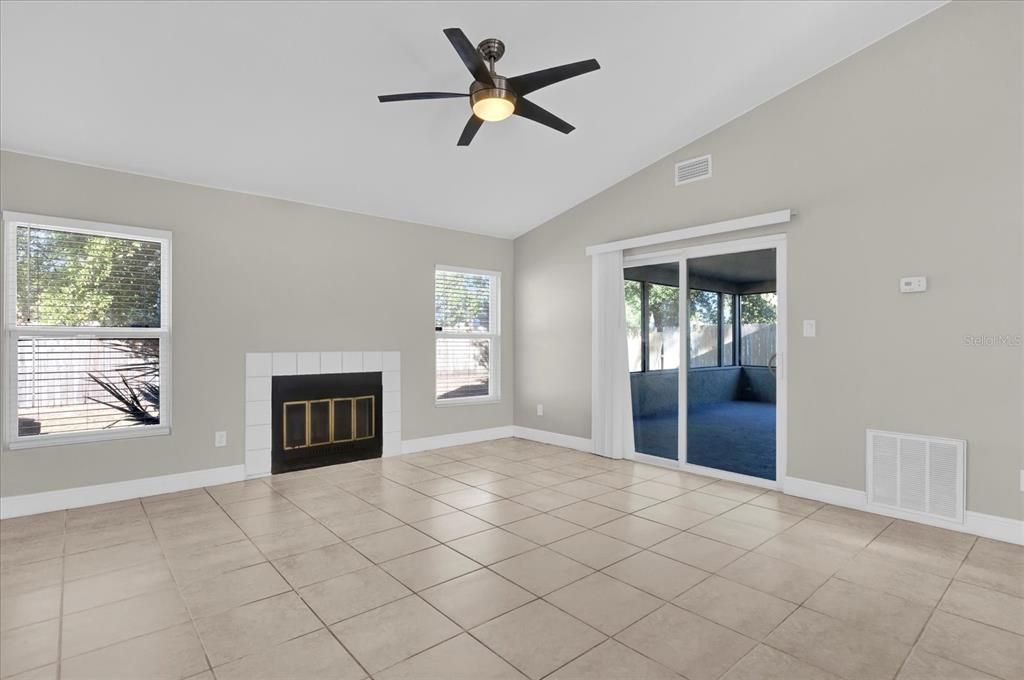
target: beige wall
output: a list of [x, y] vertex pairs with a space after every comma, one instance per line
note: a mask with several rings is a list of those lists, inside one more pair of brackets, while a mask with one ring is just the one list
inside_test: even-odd
[[[510, 241], [120, 173], [8, 153], [0, 155], [0, 203], [2, 209], [169, 230], [173, 231], [173, 435], [161, 437], [3, 452], [0, 456], [0, 494], [15, 495], [239, 464], [243, 463], [244, 357], [245, 351], [398, 349], [402, 352], [402, 434], [408, 439], [512, 424], [513, 364], [513, 245]], [[433, 270], [436, 263], [502, 271], [502, 401], [495, 404], [436, 408], [433, 401]], [[228, 447], [213, 448], [214, 431], [228, 430]]]
[[[1022, 184], [1022, 35], [1024, 3], [978, 3], [951, 4], [649, 167], [516, 240], [516, 424], [581, 437], [590, 437], [590, 263], [583, 253], [586, 245], [784, 208], [799, 210], [799, 217], [783, 229], [762, 229], [743, 236], [784, 230], [789, 236], [789, 476], [864, 489], [864, 430], [869, 427], [968, 439], [968, 510], [1024, 519], [1018, 471], [1022, 462], [1022, 347], [973, 347], [963, 344], [964, 335], [1022, 334]], [[714, 154], [714, 178], [680, 187], [672, 185], [673, 163], [707, 153]], [[929, 291], [922, 295], [900, 295], [896, 287], [900, 276], [928, 275]], [[802, 319], [817, 319], [818, 338], [801, 338]], [[544, 403], [544, 417], [536, 416], [536, 403]]]

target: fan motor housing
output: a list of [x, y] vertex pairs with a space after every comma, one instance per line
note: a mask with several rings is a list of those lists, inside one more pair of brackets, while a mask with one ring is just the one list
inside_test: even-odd
[[482, 83], [478, 81], [474, 81], [470, 87], [470, 101], [471, 107], [481, 100], [488, 99], [503, 99], [510, 102], [514, 106], [517, 98], [514, 92], [507, 88], [507, 81], [505, 77], [494, 75], [492, 78], [494, 82], [493, 86], [489, 84]]

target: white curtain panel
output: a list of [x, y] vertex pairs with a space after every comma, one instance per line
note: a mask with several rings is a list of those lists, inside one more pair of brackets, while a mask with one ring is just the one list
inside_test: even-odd
[[623, 259], [622, 250], [592, 255], [593, 293], [592, 310], [592, 434], [595, 453], [619, 460], [633, 453], [633, 423], [625, 321]]

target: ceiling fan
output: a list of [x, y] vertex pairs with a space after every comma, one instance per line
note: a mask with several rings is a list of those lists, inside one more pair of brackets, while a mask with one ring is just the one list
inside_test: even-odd
[[593, 59], [558, 66], [508, 78], [498, 75], [494, 70], [494, 65], [505, 53], [505, 44], [495, 37], [484, 40], [475, 48], [460, 28], [447, 28], [444, 32], [474, 79], [467, 94], [448, 92], [419, 92], [378, 96], [380, 102], [405, 101], [469, 97], [472, 113], [458, 141], [458, 146], [468, 146], [485, 121], [500, 121], [517, 114], [568, 135], [575, 127], [525, 98], [527, 94], [561, 81], [599, 69], [600, 65]]

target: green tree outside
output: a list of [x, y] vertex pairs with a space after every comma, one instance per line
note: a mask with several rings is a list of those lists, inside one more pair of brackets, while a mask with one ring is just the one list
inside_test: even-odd
[[160, 327], [160, 248], [158, 244], [142, 241], [26, 227], [18, 227], [16, 242], [18, 272], [17, 309], [18, 324], [24, 325], [135, 327]]
[[489, 330], [490, 316], [490, 279], [485, 275], [476, 275], [453, 272], [437, 271], [435, 275], [435, 326], [447, 330], [469, 331], [474, 330]]

